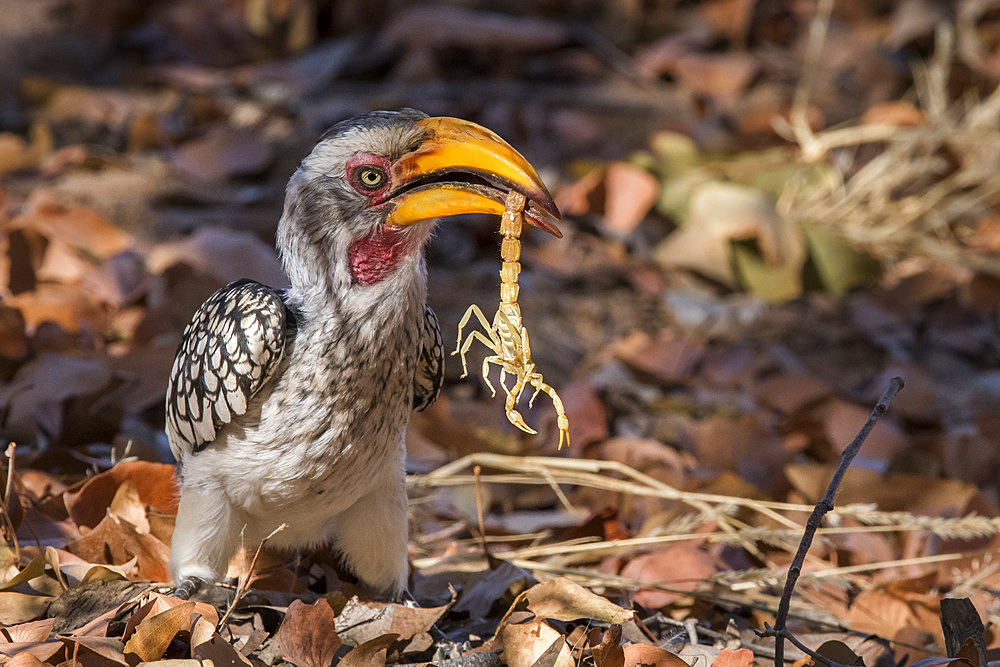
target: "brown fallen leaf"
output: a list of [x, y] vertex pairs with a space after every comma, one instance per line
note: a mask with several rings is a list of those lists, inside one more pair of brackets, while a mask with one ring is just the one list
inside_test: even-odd
[[56, 238], [65, 243], [92, 256], [103, 259], [125, 250], [133, 244], [133, 240], [128, 234], [97, 211], [86, 206], [60, 203], [52, 193], [40, 188], [32, 193], [21, 215], [14, 218], [10, 223], [13, 228], [24, 228], [34, 230], [49, 238]]
[[[822, 406], [824, 434], [833, 452], [839, 452], [851, 442], [860, 428], [870, 415], [870, 408], [854, 405], [835, 398]], [[886, 466], [901, 452], [908, 448], [908, 440], [901, 428], [888, 419], [881, 419], [866, 441], [859, 458], [873, 459], [884, 462]]]
[[[4, 632], [9, 638], [9, 642], [39, 642], [48, 638], [52, 630], [55, 620], [50, 618], [41, 620], [13, 625], [4, 628]], [[0, 638], [0, 642], [4, 641], [4, 638]]]
[[209, 640], [200, 643], [192, 649], [192, 657], [200, 660], [202, 667], [210, 661], [217, 667], [239, 667], [251, 665], [250, 661], [218, 634], [212, 634]]
[[627, 236], [640, 224], [656, 203], [659, 192], [659, 183], [655, 176], [644, 169], [625, 162], [614, 162], [607, 167], [605, 178], [605, 187], [606, 193], [604, 213], [605, 228], [615, 236]]
[[64, 495], [66, 506], [72, 519], [80, 526], [95, 527], [105, 518], [106, 511], [112, 504], [120, 486], [127, 481], [131, 482], [141, 502], [158, 510], [176, 514], [179, 492], [174, 474], [174, 466], [144, 461], [130, 461], [120, 463], [110, 469], [91, 478], [78, 491]]
[[[155, 592], [148, 593], [149, 599], [130, 616], [123, 632], [123, 640], [130, 640], [135, 629], [143, 622], [148, 619], [161, 614], [180, 605], [185, 605], [190, 602]], [[205, 602], [197, 601], [189, 601], [195, 604], [193, 611], [214, 628], [219, 622], [218, 612], [214, 606]]]
[[262, 141], [259, 134], [245, 129], [236, 129], [224, 126], [216, 126], [204, 136], [185, 143], [174, 153], [172, 161], [174, 166], [199, 180], [206, 181], [220, 181], [236, 176], [257, 174], [262, 172], [269, 166], [273, 157], [270, 145]]
[[[657, 583], [680, 591], [695, 590], [702, 581], [716, 572], [715, 558], [691, 544], [680, 543], [642, 555], [630, 561], [621, 572], [622, 576], [628, 577], [640, 582]], [[684, 593], [645, 588], [641, 588], [634, 594], [634, 600], [648, 609], [653, 610], [663, 607], [682, 597]]]
[[634, 643], [624, 646], [625, 665], [629, 667], [637, 666], [650, 667], [691, 667], [682, 658], [667, 650], [651, 645]]
[[108, 637], [81, 636], [83, 637], [60, 637], [66, 648], [68, 655], [77, 657], [77, 664], [84, 665], [98, 665], [102, 667], [130, 667], [124, 656], [122, 643], [119, 639]]
[[592, 653], [594, 661], [594, 667], [624, 667], [625, 663], [625, 657], [621, 643], [622, 629], [620, 625], [614, 624], [609, 627], [605, 632], [600, 644], [592, 648]]
[[383, 635], [393, 634], [400, 641], [407, 641], [419, 634], [428, 632], [434, 624], [454, 603], [454, 599], [446, 605], [438, 607], [417, 608], [391, 603], [361, 602], [356, 596], [351, 598], [337, 616], [335, 625], [340, 639], [344, 644], [357, 646]]
[[712, 667], [752, 667], [754, 663], [754, 653], [748, 648], [732, 649], [727, 649], [722, 650], [712, 663]]
[[268, 285], [285, 286], [288, 282], [274, 249], [249, 232], [211, 226], [202, 226], [191, 235], [181, 240], [157, 245], [150, 253], [147, 259], [147, 266], [153, 274], [161, 273], [178, 264], [185, 264], [214, 279], [220, 286], [241, 278], [251, 278]]
[[131, 524], [139, 534], [150, 533], [150, 525], [146, 515], [146, 509], [133, 482], [127, 478], [118, 488], [107, 510], [122, 520]]
[[853, 650], [844, 643], [838, 640], [829, 640], [820, 645], [816, 650], [817, 653], [837, 663], [845, 665], [851, 665], [864, 664], [862, 658], [856, 654]]
[[[800, 271], [806, 260], [806, 246], [798, 226], [788, 220], [777, 211], [773, 202], [761, 191], [743, 185], [710, 181], [697, 187], [690, 196], [688, 218], [680, 229], [669, 236], [657, 246], [654, 254], [657, 261], [666, 268], [681, 267], [695, 271], [729, 286], [736, 286], [738, 282], [733, 263], [732, 241], [755, 240], [763, 261], [769, 267], [786, 267]], [[797, 295], [802, 285], [788, 285], [788, 294]]]
[[859, 593], [851, 605], [847, 621], [851, 628], [860, 632], [892, 638], [905, 628], [912, 628], [937, 638], [938, 644], [943, 647], [944, 641], [940, 623], [940, 597], [932, 592], [934, 575], [912, 579], [901, 579], [872, 587]]
[[829, 384], [818, 378], [809, 375], [798, 373], [780, 373], [755, 382], [754, 393], [759, 401], [787, 415], [793, 415], [802, 409], [831, 395], [833, 391]]
[[[27, 665], [60, 664], [65, 654], [65, 645], [59, 641], [37, 641], [31, 642], [0, 643], [0, 663], [7, 667], [14, 665]], [[5, 661], [3, 657], [10, 658]]]
[[124, 653], [138, 656], [141, 661], [157, 660], [161, 658], [177, 633], [190, 628], [190, 615], [195, 609], [195, 602], [187, 601], [148, 618], [138, 625], [124, 647]]
[[289, 606], [284, 619], [277, 632], [276, 639], [284, 658], [290, 662], [301, 667], [328, 667], [342, 642], [335, 631], [335, 613], [326, 600], [322, 599], [312, 605], [308, 605], [299, 600], [294, 600]]
[[43, 615], [55, 598], [51, 596], [33, 595], [10, 591], [1, 591], [0, 596], [0, 622], [4, 625], [15, 625], [36, 619]]
[[620, 625], [635, 619], [635, 612], [621, 607], [564, 577], [558, 577], [538, 584], [518, 596], [523, 599], [528, 609], [539, 619], [550, 619], [567, 622], [579, 619], [592, 619], [612, 624]]
[[693, 373], [704, 353], [704, 346], [698, 341], [686, 338], [670, 329], [663, 329], [656, 339], [641, 331], [634, 331], [625, 338], [614, 341], [611, 346], [611, 350], [617, 358], [639, 371], [667, 383], [674, 383], [690, 381]]
[[502, 628], [502, 661], [509, 667], [533, 667], [545, 655], [544, 664], [553, 667], [572, 667], [574, 663], [570, 650], [562, 634], [543, 621], [537, 619], [527, 623], [519, 624], [508, 624]]
[[346, 654], [338, 663], [339, 667], [385, 667], [388, 648], [396, 641], [397, 635], [389, 634], [374, 638], [356, 647]]
[[93, 530], [66, 547], [68, 551], [89, 561], [99, 563], [107, 559], [112, 561], [110, 565], [120, 565], [136, 557], [136, 571], [130, 575], [137, 579], [146, 579], [154, 581], [167, 581], [171, 578], [166, 567], [170, 552], [169, 548], [152, 535], [139, 533], [130, 524], [119, 519], [114, 514], [108, 514]]

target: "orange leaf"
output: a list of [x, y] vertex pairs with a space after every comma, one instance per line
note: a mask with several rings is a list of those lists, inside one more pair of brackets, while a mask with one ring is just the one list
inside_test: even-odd
[[132, 482], [142, 503], [162, 511], [176, 514], [179, 492], [174, 474], [174, 466], [143, 461], [132, 461], [121, 463], [87, 481], [79, 491], [64, 495], [66, 505], [70, 515], [77, 524], [82, 526], [95, 527], [103, 520], [107, 509], [111, 506], [119, 486], [127, 480]]
[[683, 659], [667, 650], [647, 644], [629, 644], [624, 647], [625, 664], [629, 666], [641, 665], [652, 667], [691, 667]]
[[713, 662], [711, 667], [752, 667], [754, 658], [753, 653], [750, 649], [741, 648], [739, 649], [726, 649], [722, 650]]

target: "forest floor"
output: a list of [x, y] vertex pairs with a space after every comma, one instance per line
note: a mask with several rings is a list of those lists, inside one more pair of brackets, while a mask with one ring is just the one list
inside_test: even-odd
[[[314, 0], [173, 1], [0, 0], [0, 437], [7, 448], [0, 583], [0, 665], [126, 665], [181, 658], [231, 665], [491, 665], [743, 665], [773, 663], [776, 640], [756, 634], [776, 621], [787, 569], [841, 456], [895, 376], [905, 382], [845, 475], [832, 511], [818, 530], [789, 603], [788, 627], [802, 645], [839, 664], [996, 665], [1000, 643], [1000, 17], [996, 2], [707, 0], [630, 3], [519, 1], [499, 12], [488, 3], [331, 3]], [[239, 277], [286, 284], [272, 244], [287, 178], [327, 126], [368, 109], [408, 107], [480, 122], [505, 138], [535, 164], [563, 212], [562, 239], [524, 232], [520, 300], [537, 367], [565, 401], [573, 445], [560, 451], [551, 402], [544, 396], [522, 411], [538, 437], [515, 430], [476, 372], [463, 379], [457, 357], [448, 358], [443, 397], [411, 421], [408, 436], [413, 606], [367, 600], [325, 551], [289, 559], [249, 544], [229, 571], [239, 585], [218, 586], [209, 602], [172, 599], [166, 566], [178, 492], [162, 422], [167, 375], [184, 325], [209, 293]], [[490, 311], [499, 297], [497, 220], [470, 215], [441, 223], [427, 252], [430, 300], [449, 345], [469, 303]], [[806, 665], [811, 658], [786, 644], [784, 659]], [[479, 368], [484, 350], [473, 348], [469, 368]]]

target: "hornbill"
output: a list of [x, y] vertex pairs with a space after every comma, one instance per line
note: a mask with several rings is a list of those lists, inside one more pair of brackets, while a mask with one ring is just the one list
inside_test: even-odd
[[214, 293], [201, 307], [185, 330], [170, 375], [166, 403], [166, 432], [178, 466], [182, 487], [169, 567], [182, 598], [222, 576], [240, 544], [255, 545], [283, 522], [288, 526], [271, 539], [269, 546], [292, 550], [330, 544], [352, 573], [379, 594], [395, 597], [405, 588], [408, 576], [404, 433], [411, 411], [429, 406], [442, 387], [444, 358], [438, 320], [426, 304], [426, 267], [422, 252], [437, 218], [466, 213], [501, 214], [505, 193], [516, 188], [532, 203], [524, 212], [528, 221], [558, 236], [558, 208], [533, 168], [517, 151], [489, 130], [467, 121], [406, 110], [372, 112], [337, 124], [327, 131], [289, 180], [275, 242], [291, 287], [279, 290], [250, 280], [239, 280]]

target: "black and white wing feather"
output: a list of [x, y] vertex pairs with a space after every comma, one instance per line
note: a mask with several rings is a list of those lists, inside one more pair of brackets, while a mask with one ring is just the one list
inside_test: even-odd
[[444, 377], [444, 349], [438, 320], [434, 312], [429, 306], [425, 306], [425, 312], [422, 324], [422, 332], [419, 355], [414, 381], [413, 410], [422, 411], [437, 399], [443, 385]]
[[171, 371], [166, 400], [166, 430], [173, 455], [180, 461], [182, 454], [201, 451], [214, 440], [220, 428], [238, 415], [244, 414], [252, 397], [260, 390], [278, 367], [285, 348], [288, 313], [279, 291], [250, 280], [239, 280], [217, 291], [200, 307], [185, 330]]

